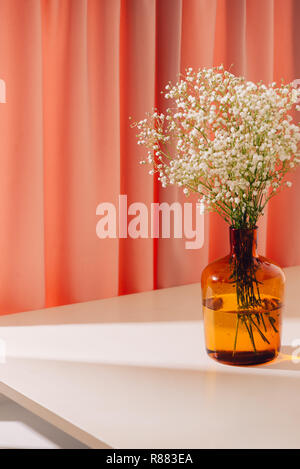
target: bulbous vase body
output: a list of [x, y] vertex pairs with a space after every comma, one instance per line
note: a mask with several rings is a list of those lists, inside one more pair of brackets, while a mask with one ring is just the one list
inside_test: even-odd
[[230, 228], [230, 254], [209, 264], [202, 273], [201, 284], [206, 346], [209, 356], [221, 362], [232, 365], [254, 365], [270, 361], [278, 356], [281, 340], [281, 315], [284, 296], [285, 277], [281, 268], [269, 259], [258, 255], [256, 251], [256, 241], [257, 229], [245, 230], [235, 230]]

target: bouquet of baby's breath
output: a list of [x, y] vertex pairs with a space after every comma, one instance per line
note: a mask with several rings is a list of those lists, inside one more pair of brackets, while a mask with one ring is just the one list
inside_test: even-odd
[[284, 185], [291, 186], [291, 182], [284, 180], [287, 172], [300, 162], [299, 153], [300, 127], [292, 122], [290, 112], [296, 104], [300, 94], [291, 84], [282, 84], [277, 87], [275, 82], [266, 87], [262, 82], [257, 84], [238, 77], [220, 67], [195, 71], [190, 68], [186, 70], [186, 74], [175, 85], [167, 84], [165, 98], [172, 101], [172, 106], [164, 113], [160, 113], [156, 110], [145, 119], [135, 124], [138, 130], [138, 144], [146, 146], [149, 150], [147, 160], [153, 167], [150, 173], [157, 172], [162, 185], [175, 184], [182, 187], [185, 194], [196, 192], [206, 208], [217, 212], [235, 228], [247, 228], [255, 226], [267, 203]]
[[[152, 166], [150, 173], [156, 172], [163, 187], [169, 184], [175, 184], [182, 187], [185, 194], [196, 192], [207, 209], [218, 213], [235, 229], [250, 229], [254, 228], [268, 201], [284, 186], [291, 186], [291, 182], [285, 179], [286, 173], [300, 163], [299, 149], [300, 133], [299, 123], [294, 125], [291, 115], [292, 108], [300, 109], [296, 104], [300, 96], [300, 92], [290, 84], [282, 84], [278, 86], [274, 83], [267, 86], [262, 83], [256, 84], [234, 75], [221, 66], [213, 68], [194, 71], [190, 68], [186, 70], [186, 74], [174, 85], [170, 84], [166, 85], [165, 98], [172, 101], [172, 106], [163, 114], [157, 110], [135, 125], [138, 130], [138, 144], [146, 146], [148, 150], [147, 162]], [[231, 262], [232, 272], [230, 277], [236, 288], [238, 314], [236, 337], [241, 319], [246, 325], [256, 353], [252, 329], [253, 324], [265, 342], [269, 342], [260, 324], [264, 324], [265, 306], [259, 292], [259, 283], [256, 277], [256, 272], [259, 267], [259, 260], [253, 258], [250, 243], [239, 245], [239, 254], [232, 257]], [[276, 333], [275, 321], [268, 312], [268, 317]]]

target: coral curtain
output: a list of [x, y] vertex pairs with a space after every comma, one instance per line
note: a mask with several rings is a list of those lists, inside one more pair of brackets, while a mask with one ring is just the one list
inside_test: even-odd
[[[155, 105], [164, 106], [159, 90], [187, 66], [198, 67], [222, 64], [252, 80], [293, 80], [300, 77], [299, 21], [300, 17], [300, 2], [296, 0], [0, 0], [0, 76], [7, 84], [7, 103], [0, 106], [0, 314], [83, 301], [199, 281], [202, 268], [213, 258], [224, 254], [228, 247], [227, 227], [216, 215], [205, 215], [205, 246], [197, 251], [184, 249], [184, 239], [99, 239], [96, 235], [96, 206], [103, 201], [118, 204], [118, 194], [127, 194], [128, 202], [183, 201], [182, 192], [174, 188], [162, 189], [138, 163], [145, 153], [136, 144], [135, 133], [129, 126], [129, 115], [138, 120]], [[299, 217], [300, 171], [293, 175], [294, 186], [273, 200], [260, 225], [260, 249], [284, 266], [300, 264], [300, 221]]]

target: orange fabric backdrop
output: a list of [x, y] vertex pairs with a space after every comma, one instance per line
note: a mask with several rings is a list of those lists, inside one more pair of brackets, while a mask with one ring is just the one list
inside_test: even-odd
[[[184, 200], [180, 191], [175, 188], [161, 189], [138, 163], [145, 153], [136, 144], [135, 133], [129, 126], [128, 116], [138, 120], [156, 104], [164, 106], [159, 90], [187, 66], [197, 67], [217, 65], [233, 66], [233, 71], [252, 80], [294, 79], [300, 77], [299, 27], [300, 5], [299, 0], [0, 0], [0, 78], [5, 79], [7, 90], [7, 104], [0, 104], [0, 313], [4, 313], [89, 300], [155, 288], [199, 281], [202, 269], [210, 259], [225, 254], [228, 245], [227, 226], [215, 215], [206, 216], [204, 247], [197, 251], [184, 250], [184, 240], [118, 239], [99, 240], [96, 236], [96, 206], [103, 201], [117, 203], [119, 194], [128, 194], [128, 203], [136, 201], [143, 202]], [[300, 264], [300, 221], [299, 217], [300, 171], [292, 176], [295, 184], [271, 203], [266, 215], [260, 224], [260, 250], [284, 265]]]

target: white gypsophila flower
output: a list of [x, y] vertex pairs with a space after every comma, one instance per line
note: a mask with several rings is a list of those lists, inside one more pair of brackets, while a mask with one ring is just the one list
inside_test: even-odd
[[185, 75], [173, 86], [170, 82], [166, 87], [165, 99], [172, 100], [172, 105], [164, 114], [156, 110], [146, 118], [135, 124], [138, 130], [138, 144], [146, 146], [149, 150], [147, 161], [159, 175], [160, 181], [164, 188], [169, 184], [175, 184], [183, 188], [185, 195], [196, 192], [205, 200], [206, 208], [217, 212], [228, 222], [237, 227], [254, 226], [268, 201], [272, 197], [284, 186], [290, 186], [289, 182], [284, 185], [284, 178], [287, 172], [299, 164], [300, 160], [299, 150], [300, 127], [293, 122], [290, 112], [299, 100], [300, 90], [295, 89], [292, 84], [281, 84], [278, 88], [274, 82], [268, 86], [261, 83], [250, 82], [241, 77], [237, 77], [221, 66], [195, 71], [188, 67]]

